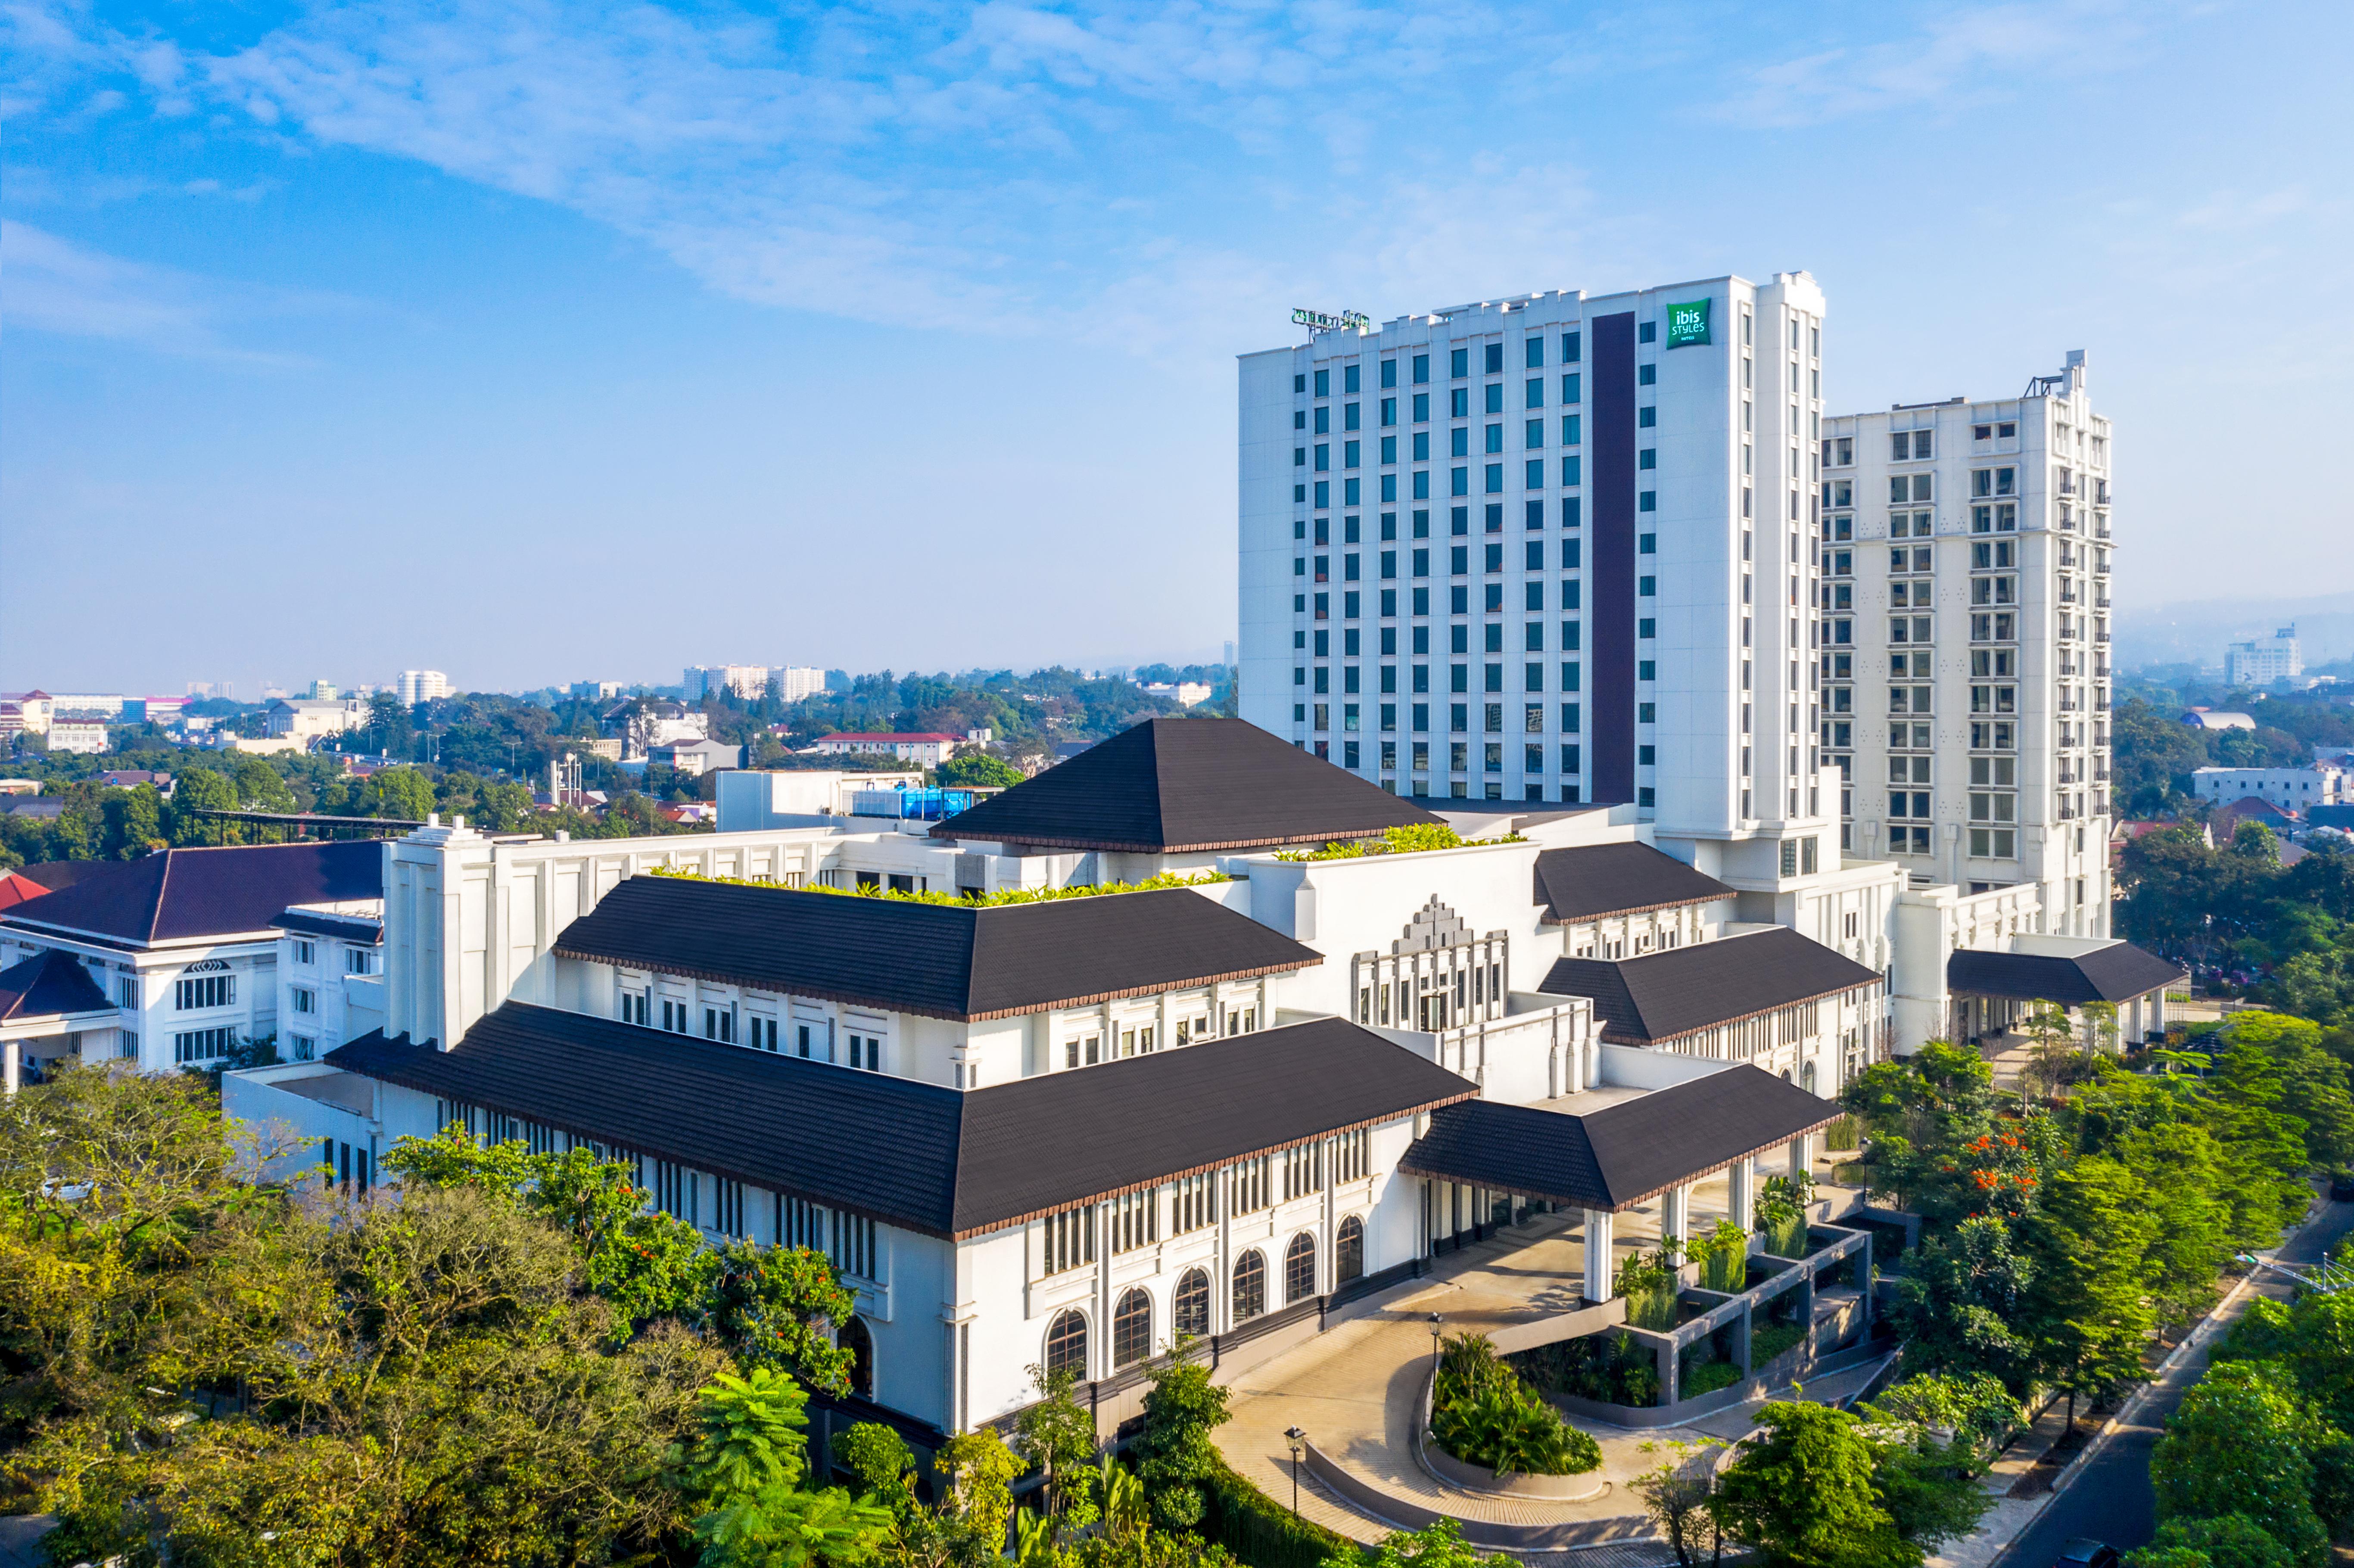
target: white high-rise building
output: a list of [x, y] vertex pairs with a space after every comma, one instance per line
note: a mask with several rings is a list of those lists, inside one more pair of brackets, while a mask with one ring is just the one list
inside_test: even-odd
[[448, 696], [451, 690], [450, 682], [443, 673], [432, 670], [405, 670], [399, 673], [397, 690], [399, 700], [404, 705], [412, 707], [421, 702]]
[[1491, 800], [1633, 802], [1661, 837], [1727, 843], [1827, 836], [1838, 805], [1820, 789], [1813, 497], [1820, 416], [1821, 291], [1806, 272], [1758, 285], [1730, 276], [1597, 297], [1566, 291], [1474, 303], [1385, 323], [1318, 326], [1307, 343], [1240, 358], [1240, 686], [1243, 716], [1400, 794]]
[[1912, 405], [1825, 420], [1820, 446], [1820, 548], [1824, 615], [1822, 747], [1849, 778], [1842, 794], [1841, 846], [1854, 856], [1893, 859], [1921, 879], [1980, 891], [2031, 883], [2040, 889], [2046, 934], [2104, 938], [2108, 928], [2111, 580], [2110, 426], [2088, 403], [2085, 355], [2074, 351], [2060, 375], [2034, 377], [2018, 398]]
[[2296, 680], [2303, 673], [2301, 648], [2295, 624], [2277, 630], [2271, 637], [2228, 643], [2225, 659], [2226, 683], [2236, 686], [2261, 686], [2276, 682]]
[[788, 705], [822, 693], [825, 688], [825, 673], [822, 668], [786, 666], [776, 671], [780, 700]]

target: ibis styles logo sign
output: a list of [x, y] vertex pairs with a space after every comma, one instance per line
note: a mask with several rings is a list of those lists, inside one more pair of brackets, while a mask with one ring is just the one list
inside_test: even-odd
[[1681, 346], [1710, 344], [1710, 298], [1687, 302], [1670, 302], [1666, 308], [1666, 347], [1671, 349]]

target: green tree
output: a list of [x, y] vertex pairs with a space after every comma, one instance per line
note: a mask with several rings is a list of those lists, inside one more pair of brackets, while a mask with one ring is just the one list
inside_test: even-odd
[[1152, 1386], [1143, 1401], [1144, 1427], [1137, 1446], [1139, 1467], [1156, 1520], [1171, 1530], [1192, 1530], [1205, 1517], [1209, 1487], [1224, 1466], [1212, 1435], [1227, 1418], [1228, 1390], [1211, 1383], [1209, 1368], [1182, 1341], [1172, 1358], [1146, 1371]]
[[263, 757], [239, 756], [234, 767], [234, 783], [242, 809], [270, 812], [291, 812], [296, 809], [296, 801], [283, 777]]
[[2035, 1275], [2033, 1261], [2016, 1245], [2008, 1224], [1995, 1216], [1975, 1216], [1946, 1232], [1927, 1234], [1903, 1279], [1891, 1315], [1905, 1337], [1905, 1364], [1908, 1371], [1992, 1375], [2016, 1394], [2023, 1393], [2035, 1376], [2035, 1347], [2017, 1324]]
[[154, 786], [143, 784], [130, 789], [108, 792], [103, 807], [105, 814], [104, 853], [108, 858], [124, 860], [138, 859], [166, 844], [162, 798]]
[[872, 1558], [893, 1527], [892, 1515], [882, 1506], [854, 1499], [839, 1489], [804, 1489], [806, 1395], [790, 1375], [758, 1366], [741, 1378], [722, 1372], [699, 1396], [699, 1436], [683, 1467], [684, 1486], [701, 1509], [691, 1528], [702, 1545], [701, 1568], [801, 1568], [806, 1564], [855, 1564]]
[[1660, 1439], [1644, 1443], [1641, 1452], [1664, 1456], [1658, 1466], [1635, 1478], [1632, 1485], [1657, 1532], [1674, 1552], [1681, 1568], [1696, 1568], [1703, 1561], [1712, 1566], [1721, 1563], [1726, 1538], [1708, 1506], [1714, 1489], [1714, 1465], [1722, 1445], [1688, 1440]]
[[2023, 1328], [2046, 1378], [2069, 1394], [2069, 1418], [2073, 1424], [2078, 1394], [2097, 1396], [2143, 1374], [2142, 1354], [2155, 1326], [2148, 1288], [2149, 1259], [2161, 1230], [2131, 1171], [2111, 1160], [2090, 1155], [2055, 1171], [2037, 1209], [2021, 1229], [2036, 1287], [2028, 1296]]
[[1101, 1446], [1093, 1414], [1076, 1402], [1071, 1393], [1076, 1376], [1068, 1370], [1051, 1372], [1036, 1364], [1028, 1369], [1040, 1396], [1014, 1416], [1013, 1443], [1017, 1452], [1044, 1475], [1046, 1511], [1050, 1517], [1062, 1513], [1071, 1503], [1069, 1486], [1074, 1472], [1093, 1461]]
[[437, 809], [432, 785], [422, 770], [409, 766], [381, 768], [368, 779], [366, 791], [370, 815], [422, 822]]
[[2314, 1452], [2329, 1435], [2297, 1393], [2287, 1371], [2265, 1362], [2220, 1361], [2189, 1392], [2153, 1453], [2151, 1471], [2159, 1520], [2213, 1519], [2242, 1513], [2285, 1549], [2303, 1568], [2317, 1568], [2327, 1552], [2327, 1533], [2314, 1506]]
[[1712, 1519], [1728, 1538], [1755, 1549], [1767, 1563], [1802, 1568], [1916, 1568], [1925, 1559], [1921, 1547], [1903, 1540], [1873, 1482], [1877, 1457], [1856, 1417], [1827, 1405], [1776, 1403], [1767, 1404], [1756, 1418], [1761, 1430], [1721, 1474], [1708, 1506]]
[[198, 810], [233, 810], [240, 809], [240, 800], [234, 785], [220, 772], [211, 768], [189, 768], [184, 769], [175, 777], [168, 834], [175, 846], [227, 842], [222, 824], [193, 815]]
[[984, 752], [973, 751], [950, 758], [934, 769], [935, 781], [940, 786], [960, 788], [1011, 788], [1025, 781], [1025, 774], [1010, 764]]
[[2125, 1561], [2133, 1568], [2297, 1568], [2297, 1559], [2253, 1520], [2241, 1513], [2213, 1518], [2171, 1520], [2160, 1526], [2151, 1545], [2129, 1554]]
[[1451, 1518], [1443, 1518], [1416, 1531], [1396, 1531], [1387, 1536], [1369, 1556], [1350, 1559], [1328, 1558], [1321, 1568], [1476, 1568], [1477, 1564], [1510, 1562], [1505, 1557], [1482, 1558], [1471, 1545], [1463, 1540], [1459, 1523]]

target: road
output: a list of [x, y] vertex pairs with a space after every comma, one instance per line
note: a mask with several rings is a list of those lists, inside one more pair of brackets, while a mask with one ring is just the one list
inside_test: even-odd
[[[2210, 1350], [2222, 1337], [2219, 1330], [2166, 1374], [2129, 1424], [2121, 1425], [2104, 1450], [2078, 1468], [2068, 1485], [1998, 1561], [1999, 1568], [2044, 1568], [2054, 1562], [2063, 1542], [2081, 1536], [2104, 1541], [2124, 1551], [2147, 1543], [2155, 1533], [2154, 1493], [2149, 1476], [2150, 1457], [2166, 1421], [2207, 1368]], [[2282, 1247], [2277, 1257], [2286, 1264], [2317, 1263], [2354, 1225], [2354, 1203], [2326, 1202], [2312, 1222]], [[2284, 1300], [2294, 1288], [2275, 1276], [2261, 1276], [2253, 1290]], [[2228, 1315], [2236, 1318], [2251, 1296], [2244, 1292]]]

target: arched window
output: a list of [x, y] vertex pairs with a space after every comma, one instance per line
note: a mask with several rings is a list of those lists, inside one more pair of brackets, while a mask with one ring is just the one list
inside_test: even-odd
[[1803, 1065], [1801, 1071], [1801, 1086], [1809, 1093], [1815, 1093], [1817, 1083], [1817, 1065], [1810, 1060]]
[[1364, 1248], [1363, 1222], [1358, 1216], [1351, 1215], [1341, 1221], [1336, 1237], [1334, 1278], [1336, 1287], [1361, 1278], [1364, 1271]]
[[870, 1330], [861, 1319], [854, 1317], [840, 1330], [837, 1337], [838, 1347], [850, 1352], [853, 1359], [850, 1378], [853, 1391], [862, 1396], [872, 1397], [874, 1389], [874, 1344]]
[[1119, 1298], [1113, 1318], [1112, 1363], [1115, 1367], [1125, 1366], [1144, 1360], [1151, 1352], [1151, 1301], [1146, 1290], [1132, 1287]]
[[1066, 1372], [1076, 1378], [1085, 1379], [1087, 1372], [1087, 1325], [1083, 1315], [1076, 1310], [1065, 1310], [1053, 1319], [1046, 1334], [1044, 1367], [1049, 1374]]
[[1210, 1277], [1205, 1269], [1196, 1267], [1184, 1272], [1178, 1283], [1172, 1301], [1172, 1330], [1179, 1337], [1206, 1337], [1210, 1331]]
[[1295, 1236], [1287, 1248], [1284, 1266], [1286, 1304], [1302, 1300], [1316, 1294], [1317, 1242], [1311, 1233], [1302, 1232]]
[[1267, 1269], [1263, 1255], [1255, 1249], [1243, 1254], [1233, 1267], [1231, 1322], [1238, 1325], [1263, 1313], [1266, 1309]]

